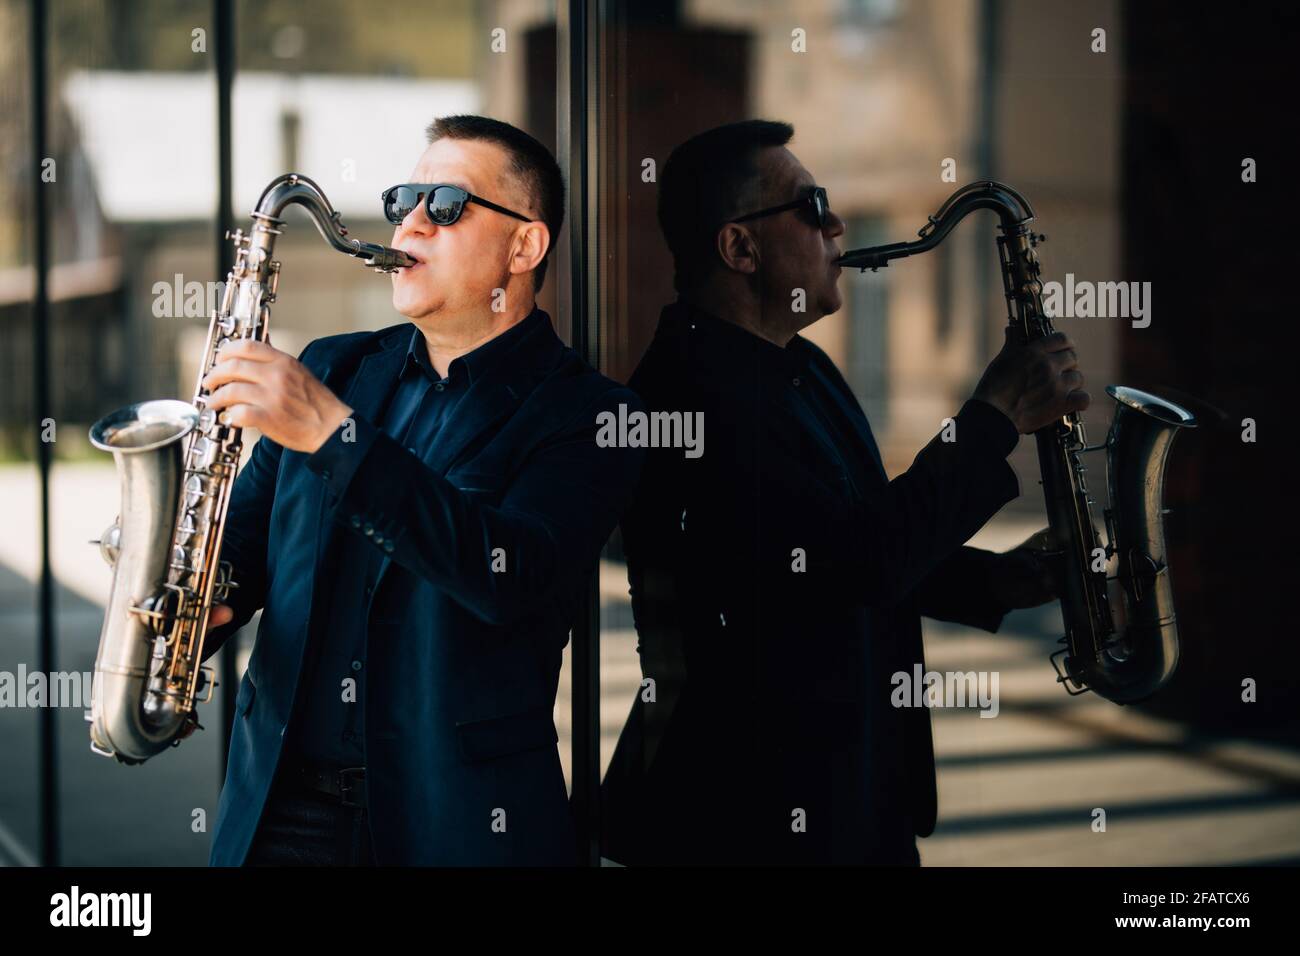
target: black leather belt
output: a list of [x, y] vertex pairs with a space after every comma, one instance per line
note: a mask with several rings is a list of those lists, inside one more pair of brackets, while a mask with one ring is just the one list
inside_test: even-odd
[[334, 797], [345, 807], [366, 808], [365, 767], [340, 768], [304, 762], [296, 762], [288, 768], [288, 777], [295, 783], [310, 790]]

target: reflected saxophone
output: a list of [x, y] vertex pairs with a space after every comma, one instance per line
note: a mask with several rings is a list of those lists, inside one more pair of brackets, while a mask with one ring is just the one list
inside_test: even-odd
[[235, 261], [226, 281], [221, 306], [212, 315], [193, 401], [158, 400], [135, 403], [109, 414], [90, 427], [90, 442], [114, 456], [121, 489], [120, 515], [96, 543], [114, 572], [98, 647], [89, 713], [91, 750], [129, 764], [141, 763], [200, 728], [194, 708], [210, 699], [215, 685], [211, 668], [200, 663], [211, 608], [237, 587], [229, 563], [219, 559], [228, 505], [240, 458], [242, 429], [221, 423], [215, 410], [204, 407], [209, 394], [202, 384], [221, 346], [234, 339], [267, 340], [270, 305], [275, 302], [281, 264], [271, 257], [285, 222], [280, 216], [289, 205], [302, 205], [329, 246], [386, 274], [415, 261], [399, 250], [351, 238], [319, 186], [303, 175], [285, 174], [266, 187], [252, 215], [251, 231], [227, 233], [235, 248]]
[[[1060, 598], [1065, 632], [1051, 661], [1060, 682], [1071, 695], [1090, 691], [1119, 704], [1136, 703], [1158, 692], [1172, 677], [1179, 661], [1179, 643], [1163, 527], [1163, 491], [1166, 462], [1176, 434], [1197, 424], [1193, 415], [1181, 406], [1137, 389], [1111, 385], [1105, 390], [1118, 403], [1105, 443], [1088, 447], [1082, 419], [1074, 412], [1034, 433], [1052, 538], [1064, 556]], [[1035, 216], [1027, 200], [1011, 187], [990, 180], [968, 184], [949, 197], [914, 240], [848, 251], [835, 261], [837, 265], [875, 270], [895, 259], [933, 250], [969, 213], [986, 208], [1000, 216], [998, 247], [1009, 321], [1016, 337], [1027, 343], [1054, 333], [1043, 307], [1037, 244], [1047, 238], [1030, 231]], [[1108, 505], [1103, 514], [1109, 544], [1102, 546], [1093, 520], [1082, 452], [1106, 450]]]

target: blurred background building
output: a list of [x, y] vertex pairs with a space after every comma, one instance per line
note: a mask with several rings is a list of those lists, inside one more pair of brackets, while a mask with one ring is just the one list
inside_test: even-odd
[[[1169, 533], [1186, 650], [1183, 672], [1162, 698], [1139, 710], [1063, 694], [1046, 660], [1061, 629], [1055, 608], [1011, 615], [998, 636], [927, 624], [930, 667], [1001, 671], [1002, 716], [934, 713], [941, 785], [939, 831], [920, 846], [926, 864], [1229, 863], [1300, 858], [1296, 650], [1286, 638], [1280, 585], [1296, 562], [1264, 510], [1282, 498], [1277, 448], [1240, 442], [1243, 417], [1279, 428], [1279, 412], [1262, 391], [1281, 355], [1253, 338], [1276, 309], [1259, 274], [1283, 274], [1295, 240], [1281, 240], [1247, 258], [1238, 237], [1268, 228], [1284, 175], [1272, 97], [1288, 87], [1285, 45], [1296, 23], [1283, 5], [1251, 4], [1212, 32], [1172, 3], [1126, 4], [1116, 0], [694, 0], [611, 3], [439, 0], [401, 6], [393, 19], [344, 0], [0, 0], [0, 198], [0, 493], [7, 532], [0, 537], [0, 670], [35, 669], [42, 626], [51, 628], [58, 669], [89, 671], [111, 574], [88, 544], [115, 516], [119, 488], [111, 463], [84, 440], [90, 422], [130, 400], [191, 395], [219, 259], [220, 156], [229, 154], [234, 225], [242, 225], [266, 182], [292, 168], [316, 179], [356, 236], [386, 241], [378, 192], [408, 177], [434, 116], [474, 111], [515, 123], [557, 149], [575, 195], [540, 304], [603, 371], [625, 382], [651, 338], [661, 307], [673, 299], [670, 259], [655, 221], [656, 184], [642, 173], [696, 131], [755, 116], [794, 123], [793, 149], [848, 224], [843, 249], [911, 238], [956, 186], [983, 177], [1009, 182], [1030, 198], [1049, 242], [1040, 250], [1048, 280], [1153, 281], [1153, 324], [1142, 330], [1116, 317], [1066, 321], [1094, 397], [1092, 436], [1100, 440], [1111, 413], [1102, 383], [1161, 386], [1200, 396], [1201, 433], [1181, 440], [1171, 462]], [[1001, 342], [1005, 315], [990, 213], [973, 216], [932, 254], [840, 280], [846, 306], [805, 333], [833, 356], [866, 410], [894, 476], [965, 399]], [[204, 733], [144, 767], [124, 768], [90, 754], [80, 709], [62, 709], [50, 737], [32, 709], [0, 708], [0, 861], [33, 862], [54, 828], [65, 863], [204, 863], [208, 835], [192, 826], [196, 808], [215, 813], [224, 715], [213, 707]], [[328, 250], [299, 210], [277, 250], [285, 271], [271, 322], [273, 344], [296, 355], [313, 337], [395, 324], [385, 280]], [[565, 763], [587, 777], [607, 761], [640, 677], [617, 535], [598, 582], [600, 693], [586, 668], [565, 677], [556, 713]], [[58, 439], [49, 447], [51, 607], [42, 609], [35, 311], [33, 110], [44, 108], [55, 178], [45, 184], [50, 242], [45, 380]], [[974, 543], [1006, 549], [1044, 524], [1032, 441], [1012, 456], [1024, 492]], [[220, 135], [215, 11], [234, 8], [230, 142]], [[47, 96], [37, 104], [31, 88], [30, 11], [45, 11]], [[1092, 807], [1113, 807], [1124, 838], [1109, 840], [1089, 829]], [[1272, 182], [1241, 183], [1242, 157], [1275, 157]], [[572, 722], [573, 708], [592, 719], [599, 703], [599, 754]], [[1241, 681], [1259, 681], [1259, 703], [1242, 706]], [[54, 747], [55, 775], [42, 776], [43, 748]], [[257, 619], [241, 634], [243, 666]], [[55, 780], [57, 801], [42, 797], [41, 781]], [[1249, 56], [1249, 78], [1231, 71]]]

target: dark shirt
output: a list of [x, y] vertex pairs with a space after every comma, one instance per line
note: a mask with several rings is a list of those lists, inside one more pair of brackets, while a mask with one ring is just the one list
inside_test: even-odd
[[[286, 738], [286, 750], [303, 759], [344, 767], [365, 765], [364, 732], [366, 629], [370, 602], [383, 564], [383, 554], [360, 538], [335, 531], [322, 564], [322, 579], [318, 595], [321, 613], [313, 615], [306, 672]], [[513, 347], [542, 316], [537, 310], [511, 328], [449, 364], [447, 376], [440, 378], [430, 362], [423, 332], [415, 327], [394, 395], [376, 425], [415, 455], [423, 458], [455, 415], [470, 387], [501, 353]], [[337, 460], [347, 433], [342, 425], [312, 457]], [[344, 679], [356, 681], [345, 697]]]

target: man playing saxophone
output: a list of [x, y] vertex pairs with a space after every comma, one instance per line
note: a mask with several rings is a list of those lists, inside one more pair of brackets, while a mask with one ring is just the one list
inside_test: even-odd
[[583, 583], [634, 488], [641, 461], [637, 450], [596, 446], [597, 417], [621, 404], [640, 408], [634, 395], [596, 373], [556, 337], [549, 318], [534, 303], [565, 208], [562, 175], [546, 147], [510, 125], [478, 116], [435, 119], [410, 182], [384, 190], [384, 213], [395, 226], [392, 245], [418, 260], [393, 278], [393, 307], [411, 321], [377, 330], [314, 340], [297, 360], [267, 343], [248, 341], [227, 347], [205, 383], [215, 407], [235, 426], [257, 428], [262, 436], [235, 482], [222, 551], [240, 585], [214, 617], [204, 653], [211, 654], [260, 607], [262, 621], [237, 701], [231, 751], [211, 849], [212, 864], [563, 864], [577, 858], [552, 717], [561, 655]]
[[[673, 150], [660, 179], [659, 219], [674, 258], [678, 300], [664, 309], [656, 336], [630, 383], [652, 411], [703, 413], [707, 453], [695, 460], [672, 448], [651, 449], [636, 500], [622, 522], [643, 673], [655, 694], [638, 693], [605, 779], [605, 855], [619, 863], [918, 863], [915, 838], [934, 829], [936, 800], [929, 712], [893, 706], [894, 676], [923, 666], [921, 614], [995, 630], [1008, 609], [1039, 605], [1053, 598], [1052, 569], [1031, 542], [1004, 555], [962, 545], [1020, 489], [1006, 458], [1022, 435], [1089, 404], [1070, 339], [1059, 334], [1024, 347], [1009, 339], [954, 419], [953, 441], [936, 435], [905, 473], [889, 480], [863, 409], [827, 355], [797, 333], [842, 306], [836, 280], [844, 225], [813, 178], [786, 146], [794, 131], [788, 124], [750, 120], [702, 133]], [[806, 312], [791, 307], [795, 290], [803, 291]]]

